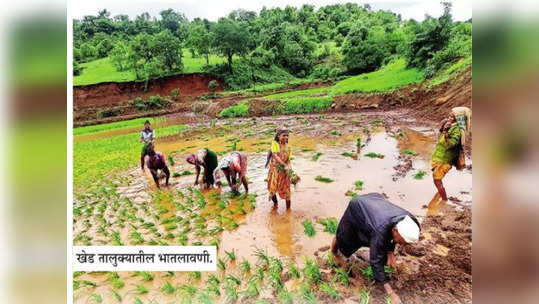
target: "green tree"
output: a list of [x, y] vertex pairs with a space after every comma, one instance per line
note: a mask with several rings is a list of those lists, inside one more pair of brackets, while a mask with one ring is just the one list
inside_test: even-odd
[[204, 24], [200, 23], [194, 24], [190, 27], [189, 35], [187, 40], [187, 44], [190, 48], [194, 50], [200, 55], [204, 56], [206, 60], [206, 64], [209, 65], [209, 55], [211, 54], [213, 41], [213, 37], [212, 33], [208, 30]]
[[216, 38], [214, 41], [214, 46], [217, 51], [218, 52], [227, 58], [229, 69], [232, 70], [232, 63], [233, 55], [243, 56], [246, 52], [249, 41], [249, 36], [247, 30], [238, 23], [227, 18], [220, 18], [213, 28], [213, 32]]
[[130, 59], [130, 53], [131, 51], [128, 45], [122, 41], [118, 41], [110, 53], [109, 57], [116, 70], [121, 71], [129, 70], [132, 66]]
[[369, 32], [365, 27], [355, 27], [350, 31], [345, 40], [342, 47], [343, 63], [349, 72], [354, 74], [373, 71], [379, 68], [383, 63], [384, 59], [388, 57], [390, 53], [387, 48], [387, 44], [385, 43], [384, 34], [378, 31], [374, 31]]
[[153, 57], [160, 57], [160, 61], [163, 63], [165, 71], [169, 73], [174, 72], [181, 72], [183, 69], [182, 58], [182, 54], [181, 43], [179, 39], [172, 34], [170, 30], [166, 29], [155, 35], [153, 44], [151, 45], [152, 53]]

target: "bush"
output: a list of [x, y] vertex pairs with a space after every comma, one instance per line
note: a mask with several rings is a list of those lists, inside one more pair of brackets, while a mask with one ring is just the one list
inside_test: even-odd
[[208, 89], [213, 93], [214, 93], [218, 86], [218, 82], [215, 80], [211, 80], [208, 84]]
[[318, 65], [314, 67], [311, 77], [315, 79], [332, 80], [336, 79], [337, 77], [343, 73], [343, 72], [340, 68], [336, 67], [331, 67], [321, 64], [323, 65]]
[[249, 107], [248, 102], [243, 102], [245, 103], [240, 103], [226, 108], [221, 111], [218, 115], [218, 117], [223, 118], [245, 117], [248, 115]]
[[178, 101], [180, 93], [180, 90], [178, 88], [171, 90], [171, 99], [175, 101]]
[[211, 103], [212, 102], [204, 101], [198, 101], [193, 104], [193, 112], [196, 114], [203, 112]]
[[134, 100], [130, 102], [130, 105], [136, 107], [138, 111], [143, 111], [150, 110], [161, 109], [167, 106], [170, 102], [170, 101], [164, 98], [159, 95], [153, 95], [155, 96], [151, 96], [148, 100], [144, 100], [140, 97], [135, 98]]
[[99, 111], [97, 115], [98, 119], [117, 116], [122, 114], [124, 112], [120, 109], [109, 109], [105, 110]]

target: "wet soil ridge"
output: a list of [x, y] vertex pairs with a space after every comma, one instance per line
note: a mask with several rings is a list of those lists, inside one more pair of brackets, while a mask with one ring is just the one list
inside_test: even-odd
[[[74, 88], [74, 117], [76, 126], [109, 122], [141, 117], [183, 112], [194, 112], [203, 116], [208, 119], [215, 118], [223, 109], [241, 102], [249, 103], [248, 116], [273, 116], [279, 105], [279, 100], [268, 100], [262, 97], [266, 95], [281, 92], [326, 86], [330, 84], [322, 82], [316, 82], [297, 86], [275, 92], [257, 93], [219, 94], [209, 96], [208, 83], [214, 78], [205, 74], [192, 74], [161, 79], [149, 86], [148, 92], [144, 92], [143, 84], [130, 82], [124, 83], [108, 83]], [[361, 112], [405, 108], [411, 110], [411, 115], [429, 120], [437, 120], [445, 117], [449, 109], [456, 106], [471, 106], [471, 67], [447, 81], [432, 87], [426, 81], [420, 84], [412, 85], [391, 92], [381, 93], [356, 93], [339, 96], [335, 96], [333, 103], [328, 109], [320, 112], [332, 113], [337, 112]], [[171, 89], [180, 88], [180, 101], [173, 104], [166, 109], [147, 111], [139, 111], [128, 105], [129, 100], [139, 97], [147, 98], [152, 95], [170, 96]], [[106, 111], [114, 113], [109, 117], [100, 117], [99, 113]]]
[[81, 109], [96, 107], [103, 109], [114, 107], [133, 99], [137, 97], [148, 98], [153, 95], [170, 96], [173, 89], [179, 89], [180, 93], [180, 97], [191, 96], [199, 96], [210, 92], [208, 85], [210, 81], [215, 80], [219, 83], [216, 91], [222, 91], [222, 83], [211, 74], [193, 73], [167, 77], [151, 80], [147, 84], [144, 82], [111, 82], [82, 86], [75, 86], [73, 89], [74, 108], [75, 112]]

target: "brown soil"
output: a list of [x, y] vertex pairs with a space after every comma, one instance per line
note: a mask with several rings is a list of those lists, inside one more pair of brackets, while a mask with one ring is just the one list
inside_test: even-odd
[[[110, 82], [84, 86], [75, 86], [73, 90], [74, 106], [75, 113], [81, 109], [97, 107], [104, 109], [124, 104], [128, 101], [138, 97], [147, 98], [153, 95], [169, 96], [173, 89], [180, 89], [180, 97], [193, 96], [198, 96], [209, 93], [208, 85], [211, 80], [218, 80], [214, 77], [206, 74], [196, 74], [187, 74], [167, 77], [149, 81], [145, 90], [145, 82]], [[217, 91], [222, 91], [222, 84], [218, 81], [219, 85]]]

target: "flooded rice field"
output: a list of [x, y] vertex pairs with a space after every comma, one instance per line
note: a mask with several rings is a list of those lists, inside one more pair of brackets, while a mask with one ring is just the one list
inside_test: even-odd
[[[471, 303], [471, 227], [472, 179], [471, 168], [459, 172], [453, 168], [443, 180], [450, 200], [440, 205], [434, 198], [435, 192], [429, 162], [437, 135], [433, 129], [399, 113], [381, 112], [324, 115], [306, 115], [211, 121], [190, 124], [190, 129], [181, 134], [156, 139], [156, 150], [172, 157], [174, 165], [168, 164], [172, 173], [177, 173], [167, 188], [156, 189], [149, 174], [142, 172], [134, 159], [132, 169], [112, 176], [101, 185], [82, 193], [74, 194], [74, 245], [218, 245], [219, 268], [215, 273], [131, 272], [110, 273], [106, 272], [75, 273], [74, 302], [79, 303], [105, 302], [144, 303], [211, 303], [215, 302], [272, 303], [312, 302], [387, 303], [383, 291], [368, 279], [368, 250], [361, 250], [348, 261], [342, 271], [333, 264], [328, 249], [333, 236], [321, 222], [340, 219], [352, 196], [374, 192], [382, 193], [392, 202], [410, 211], [422, 221], [422, 234], [419, 244], [399, 249], [394, 277], [395, 289], [406, 303]], [[226, 185], [221, 191], [193, 189], [194, 168], [185, 162], [185, 155], [205, 147], [210, 148], [220, 155], [234, 150], [246, 153], [248, 158], [249, 196], [234, 197]], [[302, 180], [292, 190], [292, 207], [287, 211], [283, 200], [276, 209], [268, 198], [265, 161], [275, 129], [289, 128], [293, 158], [292, 167]], [[309, 237], [305, 231], [305, 222], [313, 223], [315, 234]], [[327, 178], [326, 182], [318, 181], [317, 177]], [[358, 137], [362, 144], [358, 154]], [[135, 142], [132, 149], [140, 149]], [[313, 272], [320, 277], [313, 280]]]

